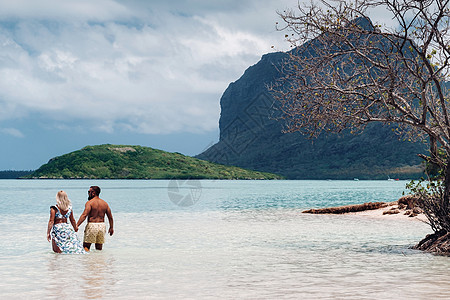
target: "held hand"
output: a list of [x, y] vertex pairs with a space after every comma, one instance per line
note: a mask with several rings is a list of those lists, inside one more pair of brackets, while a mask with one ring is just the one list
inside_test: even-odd
[[74, 229], [75, 232], [79, 231], [78, 230], [78, 226], [75, 226]]
[[110, 227], [108, 233], [109, 231], [110, 236], [112, 236], [114, 232], [114, 229]]

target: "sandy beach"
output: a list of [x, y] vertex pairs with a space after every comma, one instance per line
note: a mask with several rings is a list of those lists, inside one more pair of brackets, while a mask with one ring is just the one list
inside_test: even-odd
[[334, 207], [328, 207], [316, 209], [311, 209], [303, 211], [302, 213], [315, 214], [331, 214], [352, 215], [370, 218], [383, 219], [419, 221], [427, 223], [427, 219], [422, 210], [417, 206], [415, 197], [408, 195], [407, 196], [403, 196], [396, 201], [388, 202], [368, 202], [360, 204], [347, 205]]
[[[383, 219], [402, 220], [402, 219], [406, 220], [426, 222], [427, 220], [426, 216], [422, 213], [419, 214], [413, 217], [404, 213], [408, 211], [405, 209], [399, 209], [397, 201], [389, 203], [388, 202], [388, 206], [377, 209], [360, 211], [358, 212], [351, 212], [343, 214], [345, 215], [350, 215], [361, 216], [370, 218]], [[398, 209], [399, 213], [394, 214], [386, 213], [391, 210], [396, 210], [394, 209]]]

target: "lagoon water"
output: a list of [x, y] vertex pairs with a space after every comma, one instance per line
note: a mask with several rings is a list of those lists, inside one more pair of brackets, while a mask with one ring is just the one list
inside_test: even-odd
[[[408, 249], [431, 231], [427, 224], [411, 220], [372, 219], [353, 215], [309, 215], [299, 213], [304, 209], [378, 201], [394, 201], [401, 197], [406, 181], [222, 181], [68, 180], [0, 180], [0, 294], [2, 299], [69, 299], [77, 297], [115, 299], [137, 298], [148, 299], [442, 299], [450, 299], [450, 258], [431, 255]], [[46, 229], [49, 215], [49, 206], [54, 204], [56, 192], [61, 189], [67, 192], [72, 201], [76, 218], [82, 213], [90, 184], [102, 187], [101, 197], [109, 202], [115, 219], [115, 234], [107, 239], [103, 251], [93, 251], [86, 255], [55, 255], [46, 239]], [[78, 234], [81, 239], [84, 228], [83, 223]]]

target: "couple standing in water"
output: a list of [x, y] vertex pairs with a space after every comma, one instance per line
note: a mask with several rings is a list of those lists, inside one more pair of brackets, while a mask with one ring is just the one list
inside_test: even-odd
[[[60, 190], [56, 196], [56, 206], [51, 206], [50, 211], [50, 218], [48, 223], [47, 240], [52, 243], [53, 251], [59, 253], [85, 253], [90, 250], [90, 246], [94, 243], [97, 250], [102, 250], [106, 228], [104, 221], [105, 213], [108, 218], [110, 227], [108, 231], [111, 236], [114, 232], [113, 225], [113, 219], [110, 207], [105, 201], [99, 198], [100, 190], [99, 186], [91, 186], [88, 192], [88, 201], [85, 206], [85, 209], [76, 224], [71, 204], [66, 192]], [[83, 223], [86, 218], [88, 218], [88, 222], [85, 228], [83, 245], [77, 237], [78, 226]], [[69, 219], [73, 229], [69, 225], [68, 221]]]

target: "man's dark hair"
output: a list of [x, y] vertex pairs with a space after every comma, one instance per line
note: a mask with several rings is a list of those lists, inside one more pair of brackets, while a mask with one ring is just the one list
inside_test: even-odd
[[96, 196], [99, 196], [101, 191], [100, 187], [96, 186], [92, 186], [89, 188], [93, 188], [91, 189], [95, 192]]

